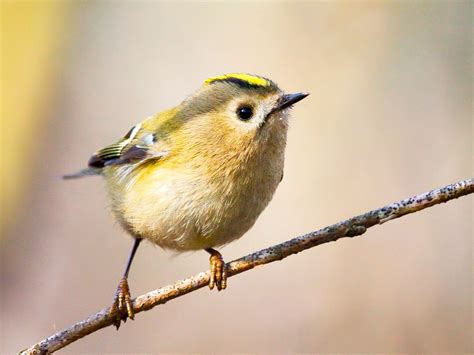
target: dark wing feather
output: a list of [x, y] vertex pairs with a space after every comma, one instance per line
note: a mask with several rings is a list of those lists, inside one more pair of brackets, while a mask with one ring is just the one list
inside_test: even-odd
[[132, 145], [121, 153], [119, 157], [115, 159], [108, 160], [105, 162], [105, 166], [124, 164], [131, 163], [135, 161], [139, 161], [145, 159], [148, 155], [148, 148], [143, 146]]
[[[119, 141], [111, 145], [104, 147], [97, 152], [89, 159], [88, 166], [94, 168], [102, 168], [106, 166], [117, 165], [131, 163], [147, 158], [149, 147], [138, 139], [137, 134], [141, 129], [140, 125], [136, 125]], [[148, 143], [154, 143], [153, 139], [152, 141]]]
[[89, 160], [87, 168], [73, 174], [65, 175], [64, 179], [70, 179], [93, 175], [101, 175], [103, 167], [125, 164], [131, 164], [143, 162], [153, 159], [160, 159], [167, 155], [169, 151], [157, 151], [153, 148], [156, 141], [156, 137], [155, 133], [143, 131], [140, 123], [131, 129], [122, 139], [115, 143], [105, 147], [96, 152]]
[[89, 167], [100, 168], [104, 167], [109, 164], [106, 163], [116, 160], [120, 158], [125, 148], [126, 148], [129, 142], [123, 140], [116, 143], [101, 149], [90, 157], [88, 164]]

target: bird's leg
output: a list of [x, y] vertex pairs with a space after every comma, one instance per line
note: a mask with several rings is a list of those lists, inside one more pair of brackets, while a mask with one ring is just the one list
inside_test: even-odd
[[227, 274], [226, 265], [223, 259], [221, 254], [217, 251], [211, 248], [207, 248], [209, 249], [205, 249], [210, 255], [210, 269], [211, 273], [210, 278], [209, 287], [212, 291], [215, 285], [219, 291], [225, 289], [227, 285]]
[[133, 308], [128, 282], [128, 276], [130, 268], [136, 252], [140, 243], [142, 239], [136, 237], [127, 262], [126, 268], [122, 278], [117, 288], [112, 306], [109, 312], [110, 316], [115, 314], [115, 319], [114, 324], [118, 330], [120, 326], [122, 320], [125, 322], [127, 318], [134, 319], [134, 313]]

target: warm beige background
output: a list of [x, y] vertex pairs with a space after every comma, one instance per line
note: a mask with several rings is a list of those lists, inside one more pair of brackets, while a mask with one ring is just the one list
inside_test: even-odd
[[[50, 11], [37, 1], [33, 12], [10, 5], [1, 20], [10, 26], [2, 46], [2, 75], [11, 79], [3, 88], [3, 97], [2, 126], [16, 122], [16, 112], [29, 107], [29, 117], [13, 144], [2, 138], [2, 187], [11, 191], [2, 201], [1, 274], [1, 352], [13, 353], [109, 304], [132, 243], [111, 219], [100, 178], [63, 182], [59, 177], [84, 166], [90, 153], [122, 135], [141, 118], [179, 102], [207, 77], [228, 72], [242, 71], [269, 76], [288, 91], [306, 90], [313, 94], [295, 108], [289, 136], [285, 177], [272, 203], [246, 237], [222, 249], [227, 260], [368, 210], [472, 175], [472, 2], [444, 2], [250, 3], [197, 3], [79, 2]], [[228, 291], [218, 294], [204, 289], [143, 314], [117, 331], [112, 328], [104, 329], [66, 348], [64, 353], [145, 352], [472, 352], [472, 196], [371, 229], [364, 237], [341, 240], [230, 279]], [[139, 251], [129, 279], [134, 296], [205, 269], [209, 259], [204, 251], [177, 257], [145, 244]], [[38, 64], [36, 51], [12, 61], [11, 56], [41, 40], [32, 36], [45, 29], [55, 41], [45, 43], [47, 61]], [[40, 83], [32, 100], [26, 100], [16, 78], [36, 65], [41, 74], [23, 82]], [[35, 28], [32, 16], [60, 26]], [[15, 175], [5, 162], [21, 161], [22, 173]], [[5, 93], [16, 89], [15, 101]]]

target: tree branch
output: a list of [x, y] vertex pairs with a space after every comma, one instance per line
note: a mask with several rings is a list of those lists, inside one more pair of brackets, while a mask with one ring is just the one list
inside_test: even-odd
[[[289, 256], [318, 245], [337, 240], [344, 237], [352, 237], [364, 234], [368, 228], [424, 209], [474, 192], [474, 177], [397, 202], [321, 229], [245, 256], [227, 264], [228, 276], [230, 277], [251, 269], [257, 266], [280, 260]], [[95, 314], [43, 340], [20, 353], [25, 354], [41, 354], [52, 353], [85, 336], [113, 324], [115, 316], [109, 314], [109, 306]], [[133, 302], [134, 312], [138, 313], [149, 310], [156, 306], [204, 287], [209, 284], [209, 270], [196, 275], [137, 297]]]

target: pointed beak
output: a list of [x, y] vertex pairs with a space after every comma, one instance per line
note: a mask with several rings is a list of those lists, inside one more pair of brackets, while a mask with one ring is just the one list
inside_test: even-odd
[[294, 93], [292, 94], [286, 94], [282, 95], [278, 101], [276, 108], [275, 106], [275, 111], [277, 110], [281, 110], [285, 109], [302, 100], [307, 97], [310, 93]]

